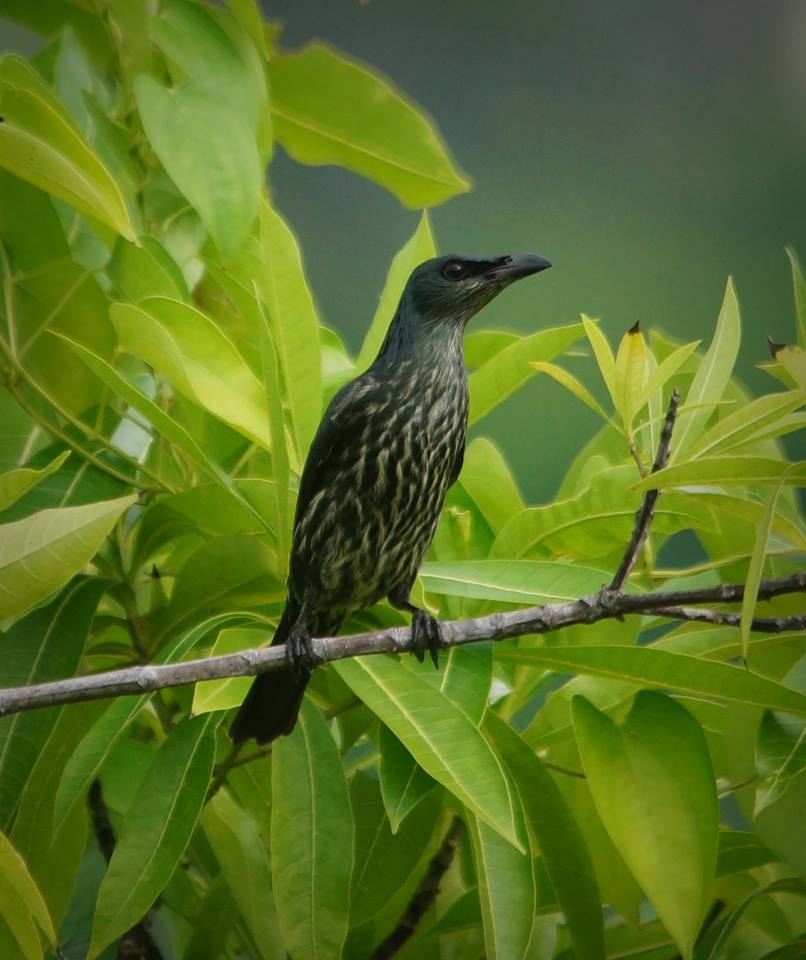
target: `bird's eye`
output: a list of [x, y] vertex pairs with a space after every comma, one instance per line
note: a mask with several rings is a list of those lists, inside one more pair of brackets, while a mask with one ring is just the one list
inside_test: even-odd
[[459, 262], [450, 262], [444, 268], [443, 273], [446, 278], [453, 281], [457, 281], [463, 279], [466, 275], [465, 269]]

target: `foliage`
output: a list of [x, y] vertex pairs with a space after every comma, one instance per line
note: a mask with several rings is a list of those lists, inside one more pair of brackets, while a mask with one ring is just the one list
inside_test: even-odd
[[[804, 933], [801, 897], [806, 889], [805, 632], [766, 636], [750, 630], [759, 581], [803, 566], [806, 530], [794, 487], [804, 485], [806, 465], [785, 463], [779, 439], [806, 424], [805, 283], [793, 253], [799, 346], [779, 347], [767, 369], [778, 381], [774, 391], [752, 399], [732, 375], [741, 335], [738, 301], [730, 282], [708, 349], [631, 328], [614, 351], [592, 319], [523, 336], [481, 330], [466, 336], [474, 422], [535, 374], [549, 375], [602, 417], [602, 427], [580, 452], [552, 503], [526, 506], [503, 458], [489, 439], [474, 440], [417, 587], [442, 616], [463, 616], [582, 595], [608, 581], [627, 543], [673, 385], [685, 396], [654, 525], [630, 590], [748, 580], [742, 629], [637, 617], [502, 643], [454, 648], [439, 673], [408, 658], [361, 658], [316, 670], [300, 722], [291, 738], [233, 761], [225, 732], [244, 680], [20, 714], [0, 720], [0, 955], [115, 956], [114, 941], [145, 916], [163, 958], [364, 958], [392, 931], [456, 816], [464, 826], [438, 896], [401, 955], [433, 957], [556, 958], [762, 956]], [[296, 240], [263, 183], [275, 140], [302, 163], [340, 163], [422, 210], [468, 187], [428, 118], [378, 73], [321, 44], [287, 52], [252, 0], [230, 0], [227, 9], [189, 0], [62, 0], [32, 5], [0, 0], [0, 10], [48, 37], [31, 64], [9, 55], [0, 62], [0, 239], [2, 355], [0, 598], [4, 687], [127, 665], [171, 661], [267, 643], [280, 612], [298, 475], [323, 406], [339, 385], [371, 361], [409, 269], [435, 249], [427, 214], [394, 260], [358, 361], [318, 319]], [[607, 394], [554, 361], [586, 339]], [[361, 615], [356, 630], [403, 621], [383, 604]], [[98, 822], [108, 815], [118, 844], [99, 853]], [[89, 829], [86, 797], [97, 777], [104, 792]], [[702, 941], [699, 928], [716, 898], [725, 906]], [[764, 615], [792, 613], [791, 598], [764, 603]], [[697, 549], [697, 562], [681, 568], [678, 558]]]

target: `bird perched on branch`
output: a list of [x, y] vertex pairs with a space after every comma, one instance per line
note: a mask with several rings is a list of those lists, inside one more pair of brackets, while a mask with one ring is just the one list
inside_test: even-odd
[[468, 410], [468, 391], [461, 341], [467, 321], [514, 281], [551, 267], [550, 261], [536, 255], [522, 254], [487, 258], [450, 255], [426, 261], [412, 272], [378, 355], [368, 370], [341, 389], [331, 402], [313, 440], [301, 478], [294, 525], [286, 605], [272, 643], [285, 643], [289, 669], [257, 676], [232, 726], [231, 735], [235, 743], [254, 737], [260, 744], [291, 732], [315, 660], [311, 637], [333, 635], [348, 616], [386, 597], [393, 606], [412, 613], [412, 644], [419, 661], [428, 650], [437, 666], [441, 637], [439, 621], [412, 604], [409, 596], [420, 564], [435, 532], [446, 491], [457, 480], [463, 460]]

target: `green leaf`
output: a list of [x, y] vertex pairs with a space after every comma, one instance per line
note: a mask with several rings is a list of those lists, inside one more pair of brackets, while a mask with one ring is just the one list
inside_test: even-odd
[[630, 432], [636, 415], [640, 412], [639, 400], [644, 393], [649, 377], [649, 363], [647, 345], [637, 323], [636, 325], [625, 333], [621, 340], [615, 362], [615, 377], [616, 409], [621, 416], [626, 429]]
[[524, 505], [515, 480], [501, 453], [487, 438], [478, 437], [467, 446], [459, 482], [476, 504], [493, 531], [497, 532], [514, 516], [523, 510]]
[[101, 20], [87, 9], [67, 0], [50, 0], [45, 4], [32, 4], [27, 0], [0, 0], [0, 15], [24, 26], [33, 32], [48, 38], [58, 33], [65, 25], [69, 25], [77, 34], [83, 46], [91, 55], [95, 63], [101, 67], [108, 67], [113, 57], [113, 49], [105, 26]]
[[731, 376], [738, 351], [741, 335], [741, 324], [737, 299], [732, 280], [729, 278], [712, 341], [695, 375], [685, 399], [686, 406], [696, 408], [681, 412], [676, 425], [672, 460], [679, 460], [681, 454], [695, 443], [718, 403], [722, 398]]
[[[534, 551], [548, 551], [553, 555], [565, 558], [577, 557], [587, 563], [598, 557], [610, 555], [628, 541], [634, 525], [635, 514], [640, 505], [640, 496], [629, 489], [637, 471], [632, 464], [599, 469], [591, 479], [590, 485], [571, 498], [556, 500], [545, 505], [527, 508], [511, 518], [499, 533], [490, 550], [491, 558], [521, 558]], [[681, 495], [663, 496], [658, 502], [654, 515], [654, 529], [659, 532], [671, 533], [687, 528], [717, 532], [712, 511], [694, 498]]]
[[668, 467], [632, 485], [632, 489], [641, 491], [649, 489], [706, 484], [750, 484], [779, 483], [784, 476], [784, 483], [798, 486], [806, 484], [806, 461], [800, 461], [793, 466], [779, 459], [745, 456], [722, 456], [695, 460]]
[[113, 304], [109, 312], [122, 348], [143, 360], [168, 377], [176, 388], [192, 400], [266, 449], [270, 447], [265, 398], [262, 386], [232, 342], [214, 322], [192, 306], [163, 297], [145, 299], [138, 307], [128, 304]]
[[[153, 694], [149, 693], [138, 697], [122, 697], [112, 701], [89, 729], [83, 735], [72, 750], [62, 773], [55, 796], [53, 817], [55, 830], [59, 829], [102, 768], [109, 754], [128, 728], [131, 723]], [[234, 619], [244, 619], [244, 614], [225, 613], [212, 617], [188, 630], [174, 635], [152, 660], [153, 664], [174, 663], [180, 660], [207, 634]]]
[[684, 345], [676, 349], [660, 363], [650, 375], [645, 387], [638, 397], [636, 403], [639, 410], [648, 402], [655, 392], [665, 385], [683, 365], [702, 342], [698, 340]]
[[[3, 686], [22, 686], [75, 676], [80, 666], [98, 603], [105, 584], [96, 579], [79, 578], [69, 585], [61, 595], [49, 605], [33, 611], [16, 622], [3, 636]], [[41, 710], [19, 713], [0, 719], [0, 828], [8, 830], [20, 799], [30, 779], [36, 761], [57, 723], [62, 708], [54, 707]]]
[[472, 813], [466, 811], [465, 818], [471, 842], [484, 931], [485, 955], [490, 960], [521, 960], [525, 958], [534, 927], [537, 902], [536, 879], [534, 873], [534, 860], [527, 854], [520, 852]]
[[748, 568], [742, 604], [740, 630], [742, 657], [747, 662], [750, 635], [760, 583], [762, 578], [768, 542], [776, 510], [778, 498], [789, 474], [796, 470], [796, 465], [792, 465], [781, 477], [773, 492], [763, 519], [758, 529]]
[[302, 705], [298, 721], [292, 733], [276, 742], [273, 748], [271, 841], [273, 882], [279, 920], [287, 950], [294, 957], [338, 960], [347, 934], [349, 911], [349, 887], [353, 861], [353, 819], [341, 760], [335, 743], [321, 714], [306, 699]]
[[276, 912], [269, 867], [269, 855], [257, 825], [250, 815], [238, 806], [227, 791], [221, 790], [205, 805], [200, 818], [200, 824], [218, 862], [236, 905], [263, 960], [274, 960], [284, 953]]
[[775, 359], [785, 373], [797, 386], [801, 390], [806, 391], [806, 349], [791, 345], [785, 345], [775, 347]]
[[96, 958], [105, 947], [142, 918], [171, 877], [190, 838], [202, 808], [212, 772], [215, 748], [215, 729], [221, 715], [182, 720], [160, 747], [122, 825], [116, 846], [98, 894], [88, 958]]
[[687, 711], [669, 697], [642, 690], [620, 728], [582, 697], [573, 699], [573, 717], [582, 760], [596, 808], [608, 832], [685, 957], [689, 958], [711, 897], [716, 865], [719, 814], [713, 771], [704, 732]]
[[515, 784], [524, 811], [527, 829], [539, 850], [553, 889], [565, 916], [567, 926], [575, 948], [577, 960], [601, 960], [604, 954], [602, 913], [594, 869], [582, 835], [553, 779], [540, 760], [512, 728], [496, 714], [489, 712], [485, 720], [485, 729], [506, 764]]
[[82, 506], [45, 510], [20, 520], [0, 526], [0, 620], [19, 615], [61, 587], [91, 560], [122, 513], [136, 501], [134, 495]]
[[260, 223], [263, 258], [263, 270], [257, 279], [257, 284], [267, 309], [273, 342], [282, 373], [284, 390], [289, 402], [289, 412], [299, 463], [303, 460], [321, 418], [322, 388], [319, 324], [313, 299], [306, 280], [298, 244], [288, 225], [264, 200], [260, 207]]
[[276, 137], [294, 159], [309, 164], [339, 164], [374, 181], [394, 193], [404, 205], [418, 208], [434, 205], [469, 188], [468, 181], [457, 171], [437, 133], [418, 108], [379, 74], [321, 44], [310, 44], [300, 52], [273, 56], [269, 64], [273, 125]]
[[806, 281], [797, 255], [793, 247], [787, 246], [786, 251], [791, 267], [794, 297], [797, 339], [801, 346], [806, 350]]
[[427, 799], [413, 811], [396, 833], [392, 832], [385, 811], [377, 781], [359, 771], [354, 777], [350, 786], [350, 798], [355, 824], [355, 861], [351, 883], [350, 926], [355, 927], [373, 918], [388, 906], [390, 901], [404, 885], [422, 858], [436, 829], [441, 822], [442, 793], [435, 791], [429, 793]]
[[750, 832], [721, 830], [719, 834], [719, 852], [717, 864], [717, 878], [735, 873], [740, 873], [773, 862], [777, 857], [766, 847], [756, 835]]
[[392, 833], [397, 834], [404, 820], [436, 785], [434, 780], [423, 770], [400, 741], [385, 725], [381, 724], [378, 743], [380, 756], [379, 769], [381, 795]]
[[763, 778], [757, 787], [754, 816], [758, 816], [763, 810], [782, 799], [791, 783], [806, 767], [806, 725], [801, 724], [797, 725], [779, 718], [770, 711], [765, 711], [759, 726], [756, 747], [756, 763]]
[[39, 960], [42, 956], [42, 947], [32, 915], [25, 907], [12, 884], [0, 874], [0, 923], [6, 930], [0, 929], [0, 944], [0, 948], [6, 947], [9, 956], [14, 956], [22, 960]]
[[719, 934], [706, 956], [705, 949], [696, 953], [698, 960], [717, 960], [724, 955], [723, 950], [728, 938], [746, 910], [757, 898], [774, 893], [785, 893], [806, 898], [806, 883], [801, 879], [792, 877], [775, 880], [770, 883], [757, 887], [749, 894], [734, 908], [723, 922]]
[[136, 244], [119, 237], [106, 267], [106, 272], [123, 299], [137, 303], [149, 297], [160, 296], [188, 302], [190, 297], [186, 282], [179, 268], [159, 240], [152, 236], [142, 235]]
[[64, 451], [49, 463], [46, 467], [39, 469], [26, 468], [24, 467], [9, 471], [0, 475], [0, 511], [5, 510], [14, 503], [30, 489], [57, 471], [69, 456], [71, 451]]
[[106, 224], [128, 239], [134, 239], [134, 231], [120, 190], [111, 175], [93, 152], [69, 118], [64, 108], [36, 73], [22, 59], [8, 54], [0, 62], [0, 112], [4, 121], [0, 126], [0, 164], [12, 173], [74, 206], [79, 211]]
[[[240, 705], [253, 681], [251, 676], [243, 676], [197, 682], [194, 686], [194, 691], [191, 712], [194, 716], [218, 710], [226, 710]], [[232, 627], [221, 630], [208, 656], [226, 655], [259, 646], [266, 641], [267, 631], [254, 628]]]
[[468, 716], [474, 724], [479, 725], [485, 713], [488, 703], [493, 671], [493, 651], [491, 643], [478, 643], [450, 649], [441, 662], [441, 671], [435, 672], [425, 666], [415, 668], [415, 664], [411, 662], [404, 664], [407, 668], [416, 669], [419, 674], [427, 679]]
[[383, 342], [390, 324], [394, 316], [405, 285], [414, 268], [424, 261], [436, 256], [436, 248], [427, 211], [423, 212], [414, 233], [399, 251], [395, 255], [390, 266], [374, 317], [362, 344], [356, 363], [356, 370], [363, 371], [373, 362]]
[[[56, 945], [56, 933], [46, 904], [23, 859], [5, 835], [0, 832], [0, 898], [6, 906], [16, 898], [25, 915], [33, 919], [52, 945]], [[10, 921], [9, 913], [5, 909], [0, 909], [0, 914]], [[35, 960], [41, 955], [38, 949], [33, 955]]]
[[533, 360], [550, 361], [582, 337], [584, 327], [580, 324], [571, 324], [566, 326], [546, 329], [520, 338], [497, 353], [475, 370], [469, 377], [470, 397], [469, 423], [474, 423], [505, 399], [533, 375], [535, 369], [529, 365]]
[[631, 681], [644, 686], [661, 687], [778, 710], [806, 717], [806, 695], [769, 679], [751, 673], [740, 667], [651, 647], [613, 646], [583, 646], [553, 650], [545, 648], [525, 650], [503, 650], [497, 654], [498, 659], [548, 668], [560, 673], [578, 673]]
[[514, 802], [502, 764], [476, 726], [462, 710], [425, 680], [388, 656], [339, 661], [334, 665], [340, 676], [394, 734], [398, 737], [420, 766], [483, 820], [519, 849], [523, 847], [517, 833]]
[[458, 561], [451, 563], [425, 563], [419, 572], [427, 590], [449, 596], [472, 597], [528, 605], [559, 602], [576, 599], [599, 590], [608, 578], [607, 572], [569, 564], [523, 560], [487, 560], [483, 561]]
[[566, 370], [554, 364], [537, 361], [532, 361], [531, 364], [536, 370], [547, 374], [567, 389], [604, 420], [609, 421], [608, 415], [598, 402], [580, 381]]
[[608, 341], [598, 325], [598, 321], [582, 313], [581, 320], [585, 333], [590, 343], [602, 377], [612, 400], [614, 408], [618, 409], [616, 381], [616, 362]]
[[199, 4], [171, 0], [153, 23], [153, 37], [164, 52], [191, 78], [181, 86], [168, 88], [147, 75], [135, 78], [134, 91], [146, 135], [168, 174], [197, 212], [224, 257], [235, 255], [245, 241], [257, 214], [262, 177], [262, 167], [257, 144], [258, 96], [251, 73], [231, 36], [218, 24], [212, 12]]
[[751, 439], [756, 432], [769, 425], [775, 425], [783, 416], [806, 404], [806, 394], [802, 389], [760, 397], [748, 403], [741, 404], [741, 408], [723, 417], [700, 437], [693, 447], [690, 456], [695, 457], [723, 453]]

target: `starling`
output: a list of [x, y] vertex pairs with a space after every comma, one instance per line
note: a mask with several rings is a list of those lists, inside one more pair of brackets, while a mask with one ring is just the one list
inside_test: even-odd
[[309, 451], [301, 479], [295, 517], [285, 607], [272, 644], [286, 643], [288, 669], [257, 676], [230, 730], [235, 743], [254, 737], [260, 744], [291, 733], [310, 674], [316, 662], [311, 637], [334, 635], [346, 618], [386, 597], [393, 606], [412, 613], [412, 644], [419, 661], [428, 649], [436, 665], [442, 637], [438, 621], [410, 602], [410, 592], [420, 564], [434, 534], [446, 492], [458, 476], [463, 462], [468, 408], [468, 389], [461, 342], [466, 322], [512, 282], [551, 267], [550, 261], [532, 254], [482, 258], [452, 255], [424, 261], [411, 275], [374, 364], [336, 394], [325, 413]]

